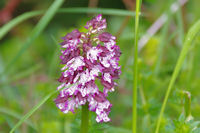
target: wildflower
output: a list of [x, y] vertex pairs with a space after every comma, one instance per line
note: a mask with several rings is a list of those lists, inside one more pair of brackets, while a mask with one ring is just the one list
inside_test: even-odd
[[[98, 15], [98, 16], [87, 22], [85, 28], [88, 30], [86, 34], [76, 29], [69, 33], [63, 38], [63, 42], [61, 44], [62, 49], [61, 51], [62, 55], [60, 56], [61, 60], [61, 64], [65, 65], [62, 69], [62, 74], [58, 80], [62, 84], [56, 89], [60, 89], [60, 93], [55, 100], [56, 105], [62, 112], [67, 113], [70, 111], [73, 112], [77, 108], [82, 105], [89, 104], [89, 110], [94, 112], [97, 114], [96, 121], [99, 122], [107, 122], [111, 120], [108, 116], [110, 109], [112, 105], [107, 99], [108, 93], [114, 91], [114, 86], [117, 85], [114, 80], [118, 78], [121, 73], [119, 63], [120, 51], [119, 46], [116, 45], [116, 37], [107, 32], [103, 32], [106, 28], [107, 24], [105, 19], [102, 19], [102, 15]], [[103, 91], [101, 91], [95, 83], [96, 80], [99, 80], [103, 86]], [[72, 85], [71, 88], [67, 86]]]

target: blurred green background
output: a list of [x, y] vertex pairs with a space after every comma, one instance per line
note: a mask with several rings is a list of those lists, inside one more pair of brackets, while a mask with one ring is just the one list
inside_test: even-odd
[[[81, 29], [96, 13], [84, 13], [57, 13], [49, 23], [45, 29], [30, 45], [19, 58], [15, 59], [16, 55], [19, 53], [25, 42], [30, 36], [33, 29], [42, 16], [33, 17], [13, 27], [4, 37], [0, 39], [0, 133], [7, 133], [18, 121], [25, 114], [45, 96], [56, 89], [59, 84], [57, 81], [60, 75], [60, 55], [58, 43], [60, 43], [62, 37], [76, 28]], [[150, 133], [154, 132], [156, 123], [167, 87], [182, 46], [186, 34], [188, 30], [200, 17], [199, 0], [194, 0], [186, 1], [185, 5], [175, 12], [171, 12], [171, 7], [176, 0], [143, 0], [142, 5], [142, 15], [140, 21], [140, 27], [139, 34], [141, 39], [146, 34], [148, 29], [161, 15], [165, 14], [168, 18], [164, 23], [139, 52], [139, 75], [138, 98], [138, 133]], [[119, 80], [117, 81], [118, 85], [115, 92], [111, 93], [108, 98], [113, 105], [110, 115], [112, 122], [99, 124], [95, 120], [95, 112], [90, 112], [90, 133], [131, 133], [132, 107], [132, 88], [133, 80], [132, 76], [134, 40], [134, 18], [125, 16], [103, 14], [103, 17], [107, 18], [108, 30], [112, 34], [117, 36], [117, 45], [120, 46], [122, 53], [120, 60], [120, 64], [122, 68], [122, 73]], [[161, 127], [161, 133], [187, 133], [192, 132], [192, 128], [198, 128], [198, 122], [200, 119], [200, 70], [200, 53], [200, 35], [194, 40], [192, 46], [171, 94], [168, 101]], [[75, 133], [79, 132], [81, 113], [79, 108], [74, 115], [73, 113], [64, 114], [56, 107], [53, 101], [57, 96], [55, 94], [26, 121], [16, 130], [16, 133]], [[28, 11], [45, 10], [53, 3], [53, 0], [0, 0], [0, 33], [2, 27], [14, 18]], [[77, 7], [110, 9], [135, 10], [135, 0], [67, 0], [62, 4], [61, 8]], [[184, 109], [188, 97], [183, 95], [186, 90], [191, 94], [191, 115], [193, 116], [192, 122], [188, 123], [186, 119], [186, 110], [190, 108]], [[16, 5], [10, 9], [7, 7], [8, 3], [13, 3]], [[199, 129], [196, 133], [200, 133]], [[178, 0], [183, 2], [185, 0]], [[11, 64], [8, 68], [9, 62]]]

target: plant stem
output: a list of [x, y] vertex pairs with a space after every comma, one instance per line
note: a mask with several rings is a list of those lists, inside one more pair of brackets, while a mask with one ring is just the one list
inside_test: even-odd
[[132, 128], [132, 132], [135, 133], [137, 132], [137, 92], [138, 76], [138, 35], [139, 21], [140, 5], [141, 0], [136, 0], [136, 10], [135, 25], [135, 38], [134, 53], [134, 59], [133, 74], [133, 80], [134, 78], [133, 87], [133, 110], [132, 114], [133, 112], [132, 117], [133, 117], [132, 120], [133, 120], [132, 125], [133, 123]]
[[191, 93], [188, 91], [183, 91], [184, 95], [185, 102], [184, 105], [184, 109], [186, 118], [190, 117], [191, 115]]
[[170, 80], [170, 82], [168, 86], [162, 106], [159, 116], [158, 121], [156, 126], [156, 130], [155, 133], [158, 133], [159, 131], [159, 127], [160, 129], [161, 122], [163, 115], [169, 95], [171, 91], [177, 77], [182, 66], [188, 52], [194, 38], [200, 30], [200, 20], [196, 22], [190, 29], [188, 33], [184, 42], [184, 44], [179, 57], [175, 67], [174, 71]]
[[79, 132], [84, 133], [88, 133], [89, 119], [89, 115], [88, 104], [84, 105], [83, 104], [82, 109], [81, 123], [81, 131]]

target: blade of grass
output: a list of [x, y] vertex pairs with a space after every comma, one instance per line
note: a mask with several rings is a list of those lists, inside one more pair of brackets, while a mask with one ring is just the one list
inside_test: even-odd
[[[4, 113], [5, 114], [13, 117], [17, 119], [21, 119], [23, 117], [21, 115], [17, 113], [12, 111], [13, 110], [7, 109], [9, 108], [0, 107], [0, 113]], [[32, 122], [31, 122], [27, 120], [23, 121], [32, 128], [37, 131], [37, 129]]]
[[135, 16], [135, 12], [131, 11], [124, 10], [118, 9], [114, 9], [98, 8], [83, 8], [79, 7], [81, 8], [68, 8], [60, 9], [59, 12], [62, 13], [95, 13], [109, 15], [124, 16], [133, 16], [133, 17]]
[[159, 131], [160, 126], [163, 115], [169, 95], [171, 91], [177, 77], [180, 71], [181, 67], [182, 66], [187, 54], [192, 43], [192, 42], [197, 34], [200, 30], [200, 20], [198, 20], [189, 30], [189, 31], [186, 36], [186, 38], [184, 42], [184, 44], [179, 57], [175, 67], [174, 71], [170, 80], [169, 86], [168, 86], [162, 106], [159, 116], [156, 127], [155, 133], [158, 133]]
[[[57, 10], [57, 13], [88, 13], [99, 13], [107, 15], [126, 16], [135, 16], [135, 12], [129, 11], [118, 9], [114, 9], [98, 8], [83, 8], [79, 7], [81, 8], [62, 8]], [[45, 13], [44, 11], [30, 11], [32, 12], [27, 12], [13, 19], [2, 27], [0, 29], [0, 40], [14, 27], [20, 23], [30, 18], [35, 17], [41, 15]]]
[[183, 91], [185, 101], [184, 105], [184, 109], [186, 118], [188, 118], [192, 117], [191, 110], [191, 93], [188, 91]]
[[45, 14], [40, 20], [36, 26], [34, 28], [30, 36], [24, 44], [20, 50], [17, 54], [7, 65], [6, 70], [5, 68], [4, 72], [7, 72], [9, 69], [16, 61], [25, 51], [32, 43], [41, 33], [45, 28], [48, 24], [55, 14], [57, 10], [62, 4], [65, 1], [63, 0], [55, 0], [49, 8]]
[[[10, 130], [14, 125], [13, 121], [11, 120], [12, 119], [7, 116], [3, 116], [7, 123], [9, 127]], [[19, 130], [16, 130], [15, 133], [20, 133]]]
[[[62, 90], [54, 90], [47, 95], [37, 104], [26, 114], [22, 117], [18, 123], [11, 129], [10, 133], [12, 133], [25, 121], [37, 110], [52, 96], [58, 92]], [[73, 85], [69, 85], [67, 88], [71, 86]]]
[[0, 40], [14, 27], [18, 24], [28, 19], [42, 14], [42, 11], [33, 11], [31, 12], [27, 12], [13, 19], [9, 22], [0, 28]]
[[142, 2], [142, 0], [136, 0], [136, 9], [135, 24], [135, 37], [134, 52], [134, 59], [133, 74], [133, 101], [132, 100], [133, 104], [133, 111], [132, 118], [133, 116], [132, 121], [133, 119], [132, 124], [133, 124], [132, 127], [132, 132], [135, 133], [137, 132], [137, 95], [138, 73], [138, 41], [139, 25], [139, 20], [140, 6]]
[[22, 117], [18, 123], [11, 129], [10, 133], [12, 133], [26, 120], [37, 110], [41, 107], [39, 106], [41, 106], [53, 95], [60, 90], [54, 90], [54, 91], [50, 93], [46, 96], [36, 105], [26, 114]]

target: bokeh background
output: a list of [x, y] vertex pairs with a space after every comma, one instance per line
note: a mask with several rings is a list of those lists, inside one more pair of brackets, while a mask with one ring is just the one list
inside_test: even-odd
[[[60, 59], [59, 44], [62, 37], [76, 28], [80, 29], [97, 13], [57, 13], [49, 23], [45, 29], [31, 44], [22, 54], [19, 58], [15, 58], [26, 41], [30, 36], [31, 32], [41, 17], [41, 15], [26, 20], [14, 27], [4, 36], [0, 40], [0, 133], [7, 133], [18, 121], [25, 114], [45, 96], [56, 89], [59, 84], [57, 81], [60, 75]], [[139, 44], [141, 48], [139, 52], [139, 75], [138, 98], [138, 133], [149, 133], [154, 132], [156, 121], [158, 117], [165, 93], [186, 35], [190, 26], [192, 26], [200, 17], [200, 0], [179, 0], [183, 5], [176, 4], [175, 7], [180, 6], [180, 9], [173, 11], [175, 6], [171, 6], [178, 0], [143, 0], [142, 5], [142, 13], [140, 21], [140, 26], [139, 35], [142, 40]], [[120, 47], [122, 52], [120, 63], [122, 69], [122, 73], [117, 83], [116, 91], [109, 94], [109, 99], [113, 105], [110, 115], [112, 122], [99, 124], [95, 120], [95, 112], [90, 112], [90, 133], [131, 133], [132, 107], [132, 93], [133, 75], [132, 71], [133, 65], [134, 33], [134, 17], [102, 14], [107, 19], [108, 27], [108, 31], [117, 37], [117, 43]], [[171, 94], [168, 101], [161, 127], [161, 133], [171, 133], [180, 131], [177, 129], [198, 127], [198, 120], [200, 120], [200, 70], [200, 53], [200, 35], [193, 42], [192, 46]], [[43, 105], [25, 122], [16, 130], [16, 133], [75, 133], [79, 132], [81, 112], [79, 108], [75, 114], [70, 113], [64, 114], [56, 107], [53, 101], [57, 96], [54, 95]], [[49, 6], [53, 3], [53, 0], [0, 0], [0, 29], [14, 18], [26, 12], [40, 10], [47, 10]], [[66, 0], [61, 7], [63, 8], [76, 7], [95, 8], [118, 9], [130, 11], [135, 9], [135, 0]], [[185, 111], [184, 106], [188, 97], [183, 94], [186, 90], [191, 96], [191, 114], [193, 117], [193, 122], [187, 123], [183, 115]], [[143, 38], [148, 32], [154, 33], [147, 43], [141, 43], [146, 38]], [[164, 14], [166, 18], [163, 23], [157, 19]], [[157, 20], [158, 22], [151, 30], [147, 31]], [[7, 66], [11, 63], [10, 67]]]

